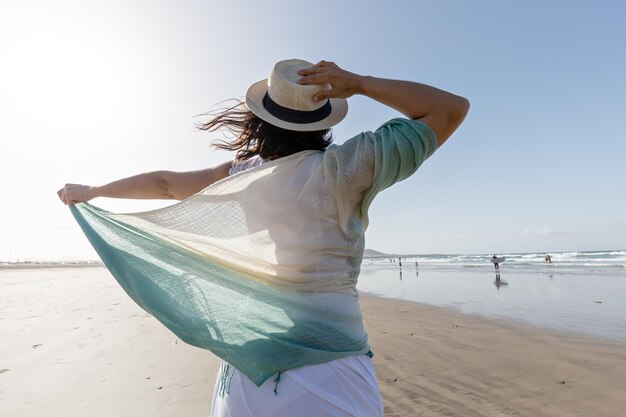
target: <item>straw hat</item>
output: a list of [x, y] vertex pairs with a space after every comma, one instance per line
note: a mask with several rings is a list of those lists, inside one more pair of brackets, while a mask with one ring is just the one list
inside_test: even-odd
[[323, 89], [329, 89], [331, 85], [302, 85], [297, 82], [302, 77], [296, 73], [302, 69], [310, 68], [315, 65], [304, 60], [294, 59], [277, 62], [268, 78], [254, 83], [248, 90], [246, 96], [246, 103], [249, 109], [257, 116], [267, 122], [284, 129], [296, 131], [313, 131], [327, 129], [337, 124], [346, 116], [348, 108], [347, 99], [332, 98], [316, 102], [312, 98]]

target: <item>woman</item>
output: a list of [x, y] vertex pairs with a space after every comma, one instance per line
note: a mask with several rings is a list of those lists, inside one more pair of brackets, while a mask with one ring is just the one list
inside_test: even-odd
[[[383, 407], [371, 360], [355, 288], [363, 253], [368, 208], [377, 193], [412, 174], [460, 125], [470, 106], [466, 99], [423, 84], [356, 75], [324, 60], [315, 65], [298, 59], [278, 62], [268, 79], [250, 86], [245, 103], [222, 112], [200, 128], [207, 130], [225, 128], [237, 133], [236, 139], [216, 146], [237, 152], [234, 161], [201, 171], [181, 172], [156, 171], [120, 180], [100, 187], [68, 184], [57, 193], [65, 204], [84, 202], [96, 197], [177, 199], [185, 201], [162, 210], [131, 215], [114, 215], [84, 204], [72, 207], [77, 220], [109, 269], [132, 298], [186, 342], [210, 350], [224, 360], [213, 395], [212, 416], [381, 416]], [[406, 118], [392, 119], [374, 132], [363, 132], [339, 146], [330, 145], [330, 129], [347, 114], [347, 98], [358, 93], [400, 111]]]

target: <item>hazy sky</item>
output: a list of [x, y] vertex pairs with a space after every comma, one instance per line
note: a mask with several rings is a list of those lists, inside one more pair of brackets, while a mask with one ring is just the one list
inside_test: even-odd
[[[158, 169], [187, 170], [203, 168], [233, 158], [227, 152], [209, 150], [209, 141], [221, 136], [195, 131], [193, 117], [226, 98], [242, 97], [250, 84], [266, 77], [275, 61], [288, 58], [327, 59], [357, 73], [424, 82], [470, 98], [472, 108], [464, 125], [413, 177], [380, 194], [372, 209], [366, 247], [388, 252], [435, 253], [626, 249], [626, 54], [626, 3], [618, 1], [386, 1], [287, 1], [237, 2], [129, 0], [84, 1], [0, 0], [0, 120], [2, 212], [0, 218], [0, 259], [93, 259], [97, 257], [55, 191], [67, 182], [98, 184], [141, 172]], [[372, 130], [397, 113], [363, 97], [351, 98], [348, 118], [334, 129], [337, 144], [364, 130]], [[92, 203], [112, 211], [137, 211], [172, 203], [97, 199]]]

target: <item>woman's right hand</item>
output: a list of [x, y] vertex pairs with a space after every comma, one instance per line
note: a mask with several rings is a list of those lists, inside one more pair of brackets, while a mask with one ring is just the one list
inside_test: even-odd
[[300, 84], [330, 84], [331, 88], [322, 90], [314, 96], [313, 101], [320, 101], [329, 98], [348, 98], [355, 94], [360, 94], [364, 77], [344, 70], [332, 62], [321, 61], [314, 66], [307, 69], [299, 70], [298, 74], [303, 76], [299, 81]]
[[79, 184], [65, 184], [65, 186], [57, 192], [58, 195], [62, 202], [67, 205], [87, 201], [93, 198], [91, 191], [93, 187]]

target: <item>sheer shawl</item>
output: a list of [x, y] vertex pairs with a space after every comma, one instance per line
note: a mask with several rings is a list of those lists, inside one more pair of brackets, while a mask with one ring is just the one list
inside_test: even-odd
[[209, 350], [238, 369], [259, 386], [276, 372], [370, 352], [355, 289], [364, 248], [364, 233], [368, 223], [367, 210], [376, 194], [396, 182], [408, 177], [435, 151], [437, 144], [433, 131], [424, 123], [395, 118], [374, 132], [364, 132], [340, 146], [332, 146], [324, 152], [306, 151], [263, 164], [220, 181], [184, 201], [162, 209], [139, 213], [115, 214], [85, 203], [70, 206], [75, 218], [108, 269], [131, 298], [186, 343]]

